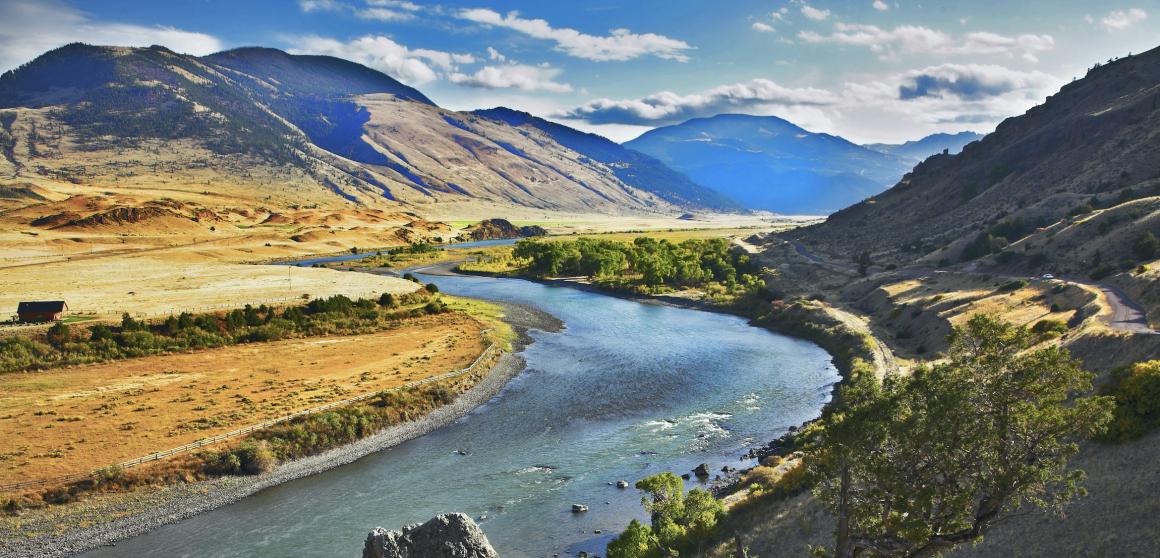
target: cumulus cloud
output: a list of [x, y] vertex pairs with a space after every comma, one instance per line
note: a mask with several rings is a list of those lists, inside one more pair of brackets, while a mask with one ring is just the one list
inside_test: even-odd
[[1147, 19], [1147, 12], [1139, 8], [1131, 8], [1126, 10], [1116, 10], [1112, 11], [1100, 20], [1100, 25], [1105, 29], [1111, 31], [1119, 31], [1130, 27], [1137, 23]]
[[877, 10], [881, 11], [885, 11], [889, 10], [889, 5], [882, 0], [874, 0], [872, 7]]
[[562, 72], [558, 69], [547, 65], [533, 66], [528, 64], [514, 64], [488, 65], [471, 74], [453, 73], [449, 76], [449, 81], [461, 85], [489, 89], [517, 89], [525, 91], [540, 91], [556, 93], [572, 92], [572, 86], [554, 80]]
[[1039, 71], [1024, 72], [997, 65], [944, 64], [905, 72], [892, 73], [845, 83], [835, 89], [787, 88], [763, 79], [712, 88], [697, 94], [685, 95], [664, 91], [636, 99], [599, 99], [569, 110], [557, 112], [554, 116], [590, 125], [656, 126], [681, 122], [688, 119], [732, 112], [784, 117], [810, 130], [837, 133], [861, 141], [899, 141], [938, 131], [960, 131], [969, 125], [973, 129], [986, 129], [1041, 102], [1065, 82], [1060, 79]]
[[801, 13], [808, 19], [816, 21], [821, 21], [826, 19], [831, 15], [831, 11], [827, 9], [818, 9], [808, 5], [803, 5], [801, 8]]
[[494, 48], [489, 46], [486, 50], [488, 54], [490, 60], [502, 62], [506, 61], [506, 56]]
[[73, 42], [83, 42], [92, 44], [142, 47], [159, 44], [178, 52], [199, 55], [206, 55], [223, 49], [222, 41], [211, 35], [165, 26], [150, 26], [97, 20], [60, 2], [51, 1], [0, 1], [0, 71], [10, 69], [29, 61], [46, 51]]
[[596, 61], [624, 61], [648, 55], [685, 62], [690, 59], [686, 53], [694, 47], [683, 41], [652, 33], [637, 34], [623, 28], [613, 29], [605, 36], [588, 35], [571, 28], [554, 28], [546, 20], [521, 18], [516, 11], [503, 15], [493, 10], [481, 9], [465, 9], [458, 12], [458, 18], [478, 23], [510, 29], [535, 38], [554, 42], [557, 49], [571, 56]]
[[902, 100], [908, 100], [924, 97], [952, 97], [956, 99], [972, 101], [1001, 96], [1014, 92], [1029, 92], [1037, 95], [1055, 86], [1056, 78], [1042, 72], [1023, 72], [996, 65], [958, 64], [943, 64], [907, 73], [898, 89], [898, 97]]
[[800, 31], [797, 38], [810, 43], [829, 43], [867, 47], [884, 59], [894, 59], [901, 53], [926, 53], [964, 55], [996, 55], [1019, 56], [1030, 61], [1038, 60], [1035, 54], [1054, 49], [1054, 38], [1049, 35], [1024, 34], [1015, 36], [1007, 36], [989, 32], [973, 32], [959, 37], [937, 30], [922, 26], [904, 25], [888, 29], [866, 24], [850, 24], [838, 22], [830, 34], [825, 35], [812, 31]]
[[771, 25], [761, 22], [754, 22], [751, 26], [752, 29], [761, 32], [773, 32], [776, 30]]
[[837, 97], [827, 90], [812, 88], [788, 88], [766, 79], [755, 79], [747, 82], [720, 86], [696, 94], [684, 95], [666, 91], [656, 93], [637, 99], [599, 99], [562, 113], [559, 117], [582, 120], [594, 124], [616, 124], [657, 125], [681, 122], [691, 118], [709, 116], [727, 112], [767, 112], [771, 109], [794, 107], [819, 107], [837, 103]]
[[379, 35], [369, 35], [345, 42], [319, 36], [311, 35], [290, 39], [296, 46], [288, 51], [295, 54], [317, 54], [334, 56], [357, 62], [384, 72], [409, 85], [419, 85], [439, 79], [440, 72], [456, 72], [459, 64], [469, 64], [475, 61], [473, 55], [426, 49], [412, 49], [398, 43], [387, 37]]

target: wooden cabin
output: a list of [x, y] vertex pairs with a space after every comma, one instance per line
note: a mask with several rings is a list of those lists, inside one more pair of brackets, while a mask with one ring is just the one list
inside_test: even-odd
[[63, 301], [27, 301], [29, 302], [19, 302], [17, 312], [18, 318], [20, 322], [30, 323], [41, 322], [49, 322], [61, 320], [64, 312], [68, 309], [67, 304]]

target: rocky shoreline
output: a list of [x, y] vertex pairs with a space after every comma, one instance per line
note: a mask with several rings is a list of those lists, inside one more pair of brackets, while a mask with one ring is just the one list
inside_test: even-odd
[[74, 555], [103, 546], [115, 546], [115, 542], [143, 534], [151, 530], [230, 504], [267, 488], [344, 465], [376, 452], [424, 435], [453, 423], [499, 394], [509, 381], [523, 371], [525, 363], [518, 353], [533, 340], [527, 333], [533, 329], [551, 332], [558, 331], [564, 326], [560, 320], [541, 310], [523, 305], [495, 302], [504, 308], [505, 319], [519, 334], [512, 351], [504, 353], [484, 379], [450, 403], [418, 420], [390, 427], [372, 436], [320, 454], [282, 464], [270, 473], [252, 477], [229, 477], [169, 487], [149, 493], [99, 496], [81, 504], [89, 506], [93, 517], [122, 516], [110, 521], [98, 522], [90, 526], [68, 528], [49, 535], [22, 536], [22, 532], [46, 532], [58, 527], [48, 518], [30, 518], [15, 532], [4, 532], [0, 545], [0, 558], [51, 558]]

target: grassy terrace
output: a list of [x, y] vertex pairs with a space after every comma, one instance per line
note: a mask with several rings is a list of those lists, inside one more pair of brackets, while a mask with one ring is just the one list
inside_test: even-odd
[[[195, 454], [188, 454], [126, 470], [108, 466], [91, 479], [6, 494], [0, 499], [10, 510], [69, 502], [87, 493], [115, 491], [224, 475], [260, 473], [282, 460], [305, 456], [357, 440], [390, 425], [420, 417], [475, 384], [487, 371], [489, 362], [469, 374], [402, 391], [385, 391], [466, 367], [492, 342], [506, 349], [515, 333], [501, 320], [502, 309], [483, 302], [429, 293], [425, 288], [411, 295], [385, 296], [376, 301], [333, 297], [286, 308], [252, 308], [224, 313], [180, 316], [150, 324], [131, 320], [117, 327], [98, 325], [85, 330], [72, 329], [66, 342], [47, 335], [37, 339], [5, 340], [33, 360], [8, 358], [5, 362], [24, 371], [0, 374], [0, 438], [15, 441], [0, 451], [0, 485], [88, 473], [101, 464], [117, 463], [347, 398], [380, 392], [378, 397], [285, 422]], [[93, 362], [83, 366], [61, 366], [65, 363]], [[22, 352], [29, 345], [37, 347], [36, 353]]]

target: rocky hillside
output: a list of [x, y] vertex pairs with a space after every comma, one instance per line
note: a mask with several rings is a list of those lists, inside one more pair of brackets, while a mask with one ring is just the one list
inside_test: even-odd
[[279, 204], [388, 207], [475, 202], [572, 211], [679, 213], [680, 207], [704, 207], [719, 203], [671, 170], [653, 166], [650, 179], [636, 179], [616, 162], [585, 155], [535, 126], [515, 126], [505, 121], [441, 109], [421, 93], [379, 72], [351, 62], [324, 56], [294, 56], [274, 49], [244, 48], [199, 58], [175, 53], [163, 47], [127, 48], [73, 44], [52, 51], [0, 77], [0, 174], [11, 181], [141, 189], [161, 188], [214, 193]]
[[654, 158], [634, 150], [626, 148], [602, 136], [581, 131], [536, 117], [524, 112], [502, 107], [474, 111], [473, 114], [512, 125], [533, 128], [547, 134], [560, 144], [598, 162], [609, 166], [617, 177], [628, 185], [654, 193], [659, 197], [677, 205], [689, 207], [701, 207], [723, 210], [736, 210], [742, 208], [739, 204], [727, 196], [694, 182], [687, 176], [672, 169]]
[[656, 128], [623, 145], [642, 152], [687, 175], [698, 183], [709, 187], [740, 202], [746, 207], [790, 214], [826, 214], [879, 193], [897, 180], [911, 167], [895, 157], [854, 144], [840, 137], [810, 132], [780, 118], [730, 114], [691, 120], [678, 125]]
[[548, 235], [548, 231], [539, 225], [517, 226], [505, 219], [494, 218], [484, 220], [467, 228], [462, 235], [465, 239], [472, 241], [524, 238]]
[[811, 249], [846, 259], [867, 250], [878, 263], [905, 263], [920, 260], [946, 265], [986, 257], [1010, 264], [1033, 258], [1035, 266], [1049, 272], [1051, 264], [1078, 256], [1057, 243], [1057, 250], [1037, 251], [1029, 247], [1054, 244], [1046, 240], [1064, 229], [1077, 228], [1069, 233], [1070, 245], [1088, 246], [1087, 262], [1075, 261], [1071, 267], [1090, 268], [1109, 263], [1110, 251], [1124, 253], [1123, 247], [1105, 246], [1101, 261], [1096, 261], [1101, 239], [1122, 226], [1150, 221], [1154, 212], [1145, 204], [1132, 211], [1114, 211], [1120, 215], [1112, 221], [1087, 218], [1160, 193], [1160, 48], [1096, 67], [1020, 117], [1008, 118], [982, 140], [967, 145], [959, 155], [939, 155], [926, 160], [888, 191], [831, 215], [825, 223], [793, 233], [795, 238]]

